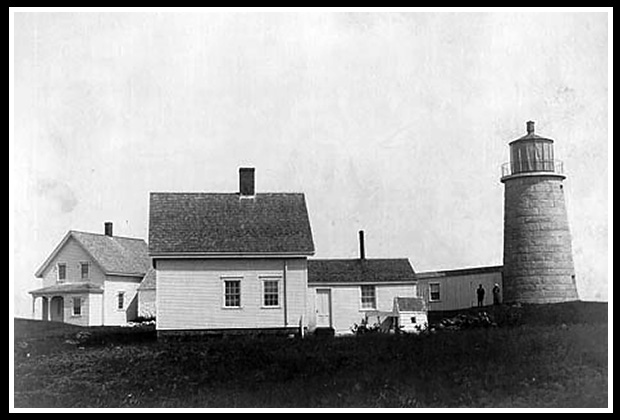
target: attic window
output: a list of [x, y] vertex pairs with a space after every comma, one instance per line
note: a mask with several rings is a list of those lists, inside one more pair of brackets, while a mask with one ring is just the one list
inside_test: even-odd
[[64, 263], [58, 263], [57, 268], [57, 281], [60, 283], [64, 282], [66, 279], [66, 264]]
[[88, 279], [89, 277], [89, 263], [87, 262], [82, 262], [81, 264], [80, 262], [81, 274], [81, 279]]

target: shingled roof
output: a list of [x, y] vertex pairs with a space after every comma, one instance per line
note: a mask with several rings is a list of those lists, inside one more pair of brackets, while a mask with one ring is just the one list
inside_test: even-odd
[[375, 283], [398, 282], [412, 282], [416, 281], [416, 275], [407, 258], [400, 259], [316, 259], [308, 260], [308, 283]]
[[145, 275], [138, 288], [139, 291], [150, 290], [156, 290], [156, 270], [152, 268], [149, 268], [149, 269]]
[[244, 255], [267, 254], [289, 254], [310, 255], [314, 254], [314, 245], [304, 195], [300, 193], [258, 193], [250, 197], [242, 197], [236, 193], [150, 193], [149, 239], [149, 252], [152, 256], [192, 254], [200, 255], [235, 254]]
[[48, 266], [67, 241], [74, 239], [93, 259], [99, 266], [105, 274], [112, 274], [134, 276], [144, 276], [149, 267], [148, 247], [144, 240], [139, 239], [74, 231], [69, 231], [60, 243], [35, 274], [37, 277], [41, 277]]

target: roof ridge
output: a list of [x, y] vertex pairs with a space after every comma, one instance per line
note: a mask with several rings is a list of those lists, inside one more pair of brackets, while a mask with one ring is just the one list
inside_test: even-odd
[[120, 236], [116, 235], [110, 236], [104, 234], [98, 233], [90, 232], [75, 230], [69, 230], [70, 233], [74, 233], [83, 234], [102, 237], [107, 237], [111, 239], [121, 239], [139, 241], [144, 241], [146, 244], [146, 240], [142, 238], [138, 238], [125, 236]]
[[409, 260], [409, 258], [407, 257], [396, 257], [394, 258], [388, 257], [384, 258], [366, 258], [362, 259], [358, 258], [309, 258], [308, 261], [377, 261], [381, 260], [382, 261], [405, 260]]
[[[151, 195], [156, 194], [179, 195], [223, 195], [238, 196], [241, 194], [238, 192], [212, 192], [190, 191], [185, 192], [179, 191], [151, 191], [150, 193]], [[255, 193], [255, 197], [257, 195], [305, 195], [305, 193], [296, 191], [274, 192], [265, 191]]]
[[495, 264], [493, 265], [484, 265], [470, 266], [458, 268], [448, 268], [444, 269], [430, 270], [420, 271], [420, 273], [431, 272], [457, 271], [464, 270], [486, 269], [487, 268], [492, 269], [503, 268], [503, 264]]

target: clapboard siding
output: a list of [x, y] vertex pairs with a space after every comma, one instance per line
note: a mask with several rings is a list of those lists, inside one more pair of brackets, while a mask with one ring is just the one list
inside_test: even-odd
[[[158, 330], [248, 328], [274, 328], [288, 326], [298, 326], [300, 319], [305, 312], [305, 302], [307, 275], [307, 265], [304, 259], [205, 259], [183, 260], [157, 260], [157, 326]], [[280, 306], [276, 308], [263, 308], [263, 286], [262, 282], [264, 277], [276, 278], [280, 280]], [[238, 278], [241, 282], [241, 308], [224, 308], [224, 282], [225, 278]], [[287, 296], [284, 303], [284, 291], [285, 287]], [[286, 266], [286, 276], [283, 274]], [[284, 312], [286, 306], [286, 317]]]
[[288, 325], [295, 326], [307, 326], [307, 321], [305, 317], [306, 312], [307, 278], [307, 259], [296, 259], [286, 260], [286, 269], [287, 267], [286, 281]]
[[348, 332], [354, 323], [359, 323], [364, 316], [364, 314], [361, 310], [360, 300], [361, 296], [360, 287], [338, 287], [336, 288], [332, 288], [332, 323], [336, 332]]
[[[75, 325], [84, 326], [90, 326], [89, 317], [90, 303], [88, 294], [73, 294], [69, 295], [64, 295], [64, 322]], [[78, 317], [73, 315], [73, 299], [80, 298], [81, 300], [81, 313]]]
[[[137, 316], [137, 290], [141, 279], [137, 277], [108, 276], [104, 284], [103, 303], [103, 320], [105, 325], [123, 325], [132, 320]], [[125, 292], [124, 303], [124, 309], [120, 310], [117, 307], [118, 301], [117, 296], [121, 291]]]
[[[426, 312], [418, 311], [402, 311], [398, 314], [399, 318], [398, 323], [401, 330], [405, 332], [416, 332], [418, 327], [421, 328], [425, 328], [428, 323], [428, 317]], [[412, 322], [412, 318], [415, 318], [415, 323]]]
[[[366, 310], [361, 309], [361, 286], [357, 285], [324, 285], [313, 284], [309, 289], [307, 304], [308, 309], [307, 314], [309, 327], [312, 331], [316, 326], [316, 294], [317, 289], [331, 289], [332, 323], [333, 327], [338, 334], [349, 333], [353, 324], [359, 324], [365, 316]], [[416, 285], [413, 283], [400, 285], [387, 285], [375, 284], [376, 290], [377, 306], [376, 310], [389, 312], [393, 310], [394, 300], [395, 297], [416, 297]]]
[[89, 326], [99, 326], [103, 325], [103, 294], [88, 294], [88, 308]]
[[[84, 249], [75, 239], [70, 238], [47, 267], [42, 276], [42, 287], [54, 286], [57, 282], [57, 263], [66, 263], [67, 278], [64, 283], [77, 282], [83, 282], [87, 281], [92, 283], [103, 284], [105, 276], [97, 264], [93, 260], [91, 256]], [[81, 279], [81, 268], [80, 263], [89, 261], [89, 279]]]
[[[484, 301], [485, 306], [493, 303], [493, 297], [492, 290], [495, 283], [500, 284], [500, 290], [503, 290], [502, 284], [502, 274], [500, 270], [493, 272], [488, 272], [474, 273], [462, 275], [457, 274], [453, 275], [448, 272], [444, 275], [438, 276], [433, 276], [432, 273], [420, 273], [418, 276], [418, 284], [420, 295], [429, 303], [428, 307], [430, 311], [441, 311], [463, 309], [473, 307], [477, 305], [477, 300], [476, 289], [481, 283], [486, 291]], [[430, 301], [430, 284], [438, 282], [440, 289], [440, 301]]]

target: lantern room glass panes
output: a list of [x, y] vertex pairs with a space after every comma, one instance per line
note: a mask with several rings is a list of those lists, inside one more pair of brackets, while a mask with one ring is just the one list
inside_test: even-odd
[[512, 174], [526, 172], [555, 172], [553, 150], [553, 142], [546, 140], [540, 140], [538, 141], [522, 141], [511, 145], [511, 170]]

